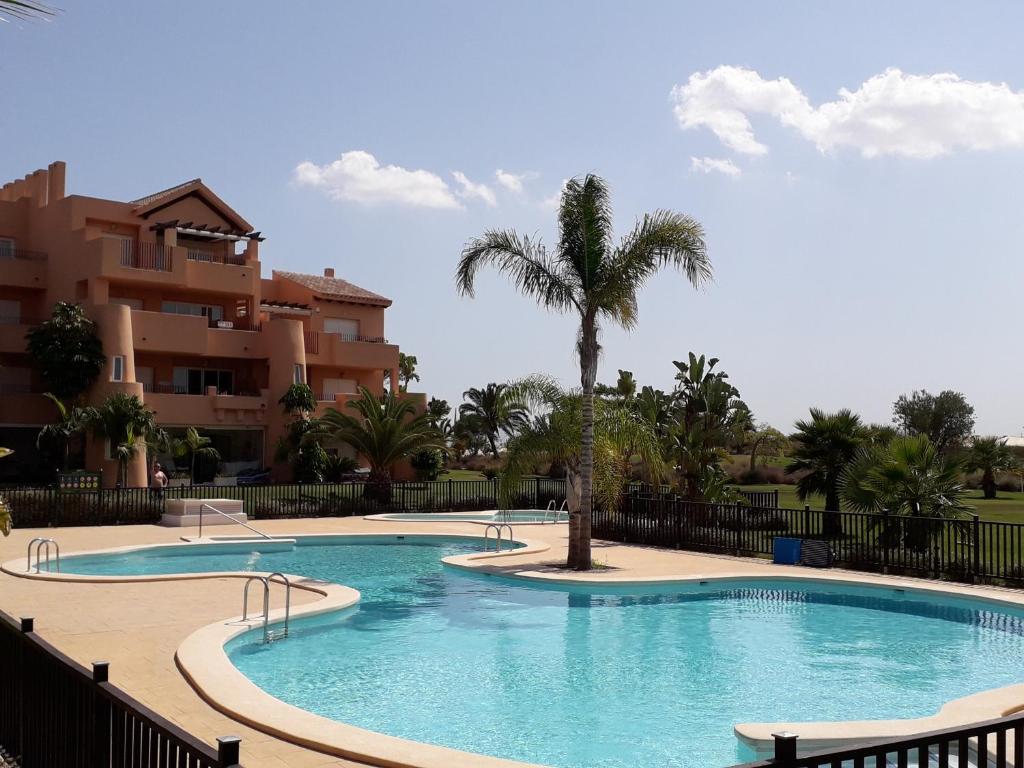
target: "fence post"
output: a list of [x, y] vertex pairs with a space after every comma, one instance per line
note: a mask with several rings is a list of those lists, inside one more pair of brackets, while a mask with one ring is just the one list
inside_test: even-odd
[[810, 537], [811, 519], [811, 508], [809, 504], [805, 504], [804, 508], [803, 523], [803, 537]]
[[[883, 561], [882, 574], [888, 574], [890, 565], [889, 531], [890, 521], [890, 511], [887, 507], [882, 509], [883, 521], [882, 532], [880, 537], [883, 553]], [[876, 538], [876, 542], [880, 539]]]
[[109, 662], [102, 661], [92, 663], [92, 679], [96, 686], [94, 697], [95, 701], [93, 710], [94, 722], [93, 743], [92, 747], [93, 753], [92, 764], [99, 766], [106, 766], [110, 764], [111, 754], [111, 703], [100, 691], [99, 684], [109, 682]]
[[446, 508], [449, 512], [453, 510], [453, 481], [449, 478], [447, 481], [447, 503]]
[[797, 757], [797, 743], [798, 735], [793, 733], [784, 731], [772, 734], [774, 741], [774, 753], [773, 762], [783, 766], [795, 762]]
[[236, 736], [226, 736], [217, 738], [218, 748], [218, 753], [217, 764], [218, 768], [238, 768], [240, 759], [240, 738]]
[[540, 483], [541, 481], [539, 477], [534, 477], [534, 501], [533, 508], [538, 510], [540, 503]]
[[980, 530], [980, 519], [978, 514], [972, 514], [972, 535], [973, 557], [973, 562], [972, 583], [981, 574], [981, 553]]

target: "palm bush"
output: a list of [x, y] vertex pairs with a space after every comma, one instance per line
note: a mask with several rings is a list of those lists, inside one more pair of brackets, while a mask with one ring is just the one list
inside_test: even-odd
[[175, 457], [188, 458], [190, 470], [190, 482], [195, 484], [197, 459], [217, 462], [221, 461], [221, 456], [213, 444], [211, 438], [201, 435], [195, 427], [190, 426], [186, 430], [184, 437], [174, 440], [173, 449]]
[[645, 215], [619, 243], [614, 242], [612, 209], [607, 185], [600, 177], [591, 174], [567, 181], [562, 191], [558, 213], [559, 241], [550, 253], [540, 241], [510, 230], [490, 230], [466, 243], [456, 272], [456, 284], [463, 295], [473, 296], [476, 275], [481, 268], [490, 264], [509, 277], [520, 291], [548, 310], [578, 315], [580, 324], [575, 347], [579, 358], [582, 408], [580, 423], [580, 510], [571, 516], [567, 566], [583, 570], [591, 568], [590, 534], [594, 469], [594, 390], [601, 347], [597, 340], [602, 321], [631, 330], [636, 324], [638, 311], [637, 292], [655, 272], [664, 267], [677, 267], [696, 286], [712, 276], [701, 225], [690, 216], [663, 210]]
[[467, 401], [459, 406], [460, 419], [468, 419], [467, 426], [475, 426], [486, 441], [493, 456], [498, 459], [498, 441], [503, 433], [507, 437], [523, 425], [527, 418], [526, 410], [514, 398], [507, 385], [503, 384], [490, 383], [484, 388], [471, 388], [464, 392], [463, 396]]
[[982, 471], [981, 485], [984, 499], [992, 499], [996, 497], [997, 486], [995, 475], [996, 471], [1012, 471], [1018, 468], [1017, 459], [1006, 444], [1006, 440], [994, 437], [977, 437], [973, 442], [967, 454], [964, 469], [968, 472]]
[[97, 437], [108, 440], [111, 446], [111, 455], [118, 463], [117, 484], [125, 485], [128, 465], [146, 446], [165, 447], [170, 441], [165, 431], [157, 425], [154, 412], [148, 409], [137, 396], [119, 392], [109, 396], [100, 407], [86, 411], [84, 426], [87, 431]]
[[76, 406], [70, 408], [55, 395], [48, 392], [42, 395], [49, 399], [54, 405], [57, 410], [58, 419], [55, 423], [44, 426], [37, 435], [36, 447], [42, 451], [46, 445], [57, 446], [61, 456], [61, 469], [66, 472], [69, 468], [70, 458], [70, 446], [73, 439], [83, 431], [85, 427], [94, 416], [95, 409]]
[[370, 471], [364, 493], [367, 498], [383, 504], [390, 503], [392, 491], [391, 470], [396, 463], [423, 449], [444, 450], [443, 442], [438, 431], [432, 426], [426, 413], [416, 415], [413, 403], [390, 392], [378, 397], [364, 387], [359, 388], [359, 398], [347, 401], [346, 407], [355, 413], [344, 413], [330, 407], [317, 422], [317, 426], [308, 439], [349, 445], [370, 465]]
[[833, 413], [828, 413], [812, 407], [809, 420], [796, 421], [796, 431], [791, 437], [793, 448], [790, 461], [785, 468], [788, 474], [803, 473], [796, 483], [797, 496], [803, 501], [815, 493], [825, 496], [825, 512], [823, 517], [824, 535], [831, 536], [842, 534], [842, 523], [838, 513], [840, 509], [840, 483], [843, 473], [857, 455], [860, 448], [869, 436], [859, 417], [846, 408]]

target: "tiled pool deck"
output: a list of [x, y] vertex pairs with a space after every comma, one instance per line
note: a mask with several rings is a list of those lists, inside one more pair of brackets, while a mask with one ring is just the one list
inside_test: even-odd
[[[183, 581], [169, 580], [119, 583], [81, 583], [20, 578], [0, 572], [0, 608], [12, 616], [35, 616], [37, 633], [85, 666], [96, 660], [109, 660], [111, 680], [149, 707], [211, 744], [217, 737], [230, 734], [242, 737], [242, 763], [250, 767], [354, 766], [359, 764], [292, 744], [243, 725], [210, 706], [193, 689], [176, 666], [175, 653], [186, 638], [200, 628], [239, 614], [241, 585], [237, 578], [217, 577]], [[556, 568], [564, 560], [567, 525], [532, 525], [517, 527], [517, 536], [549, 547], [538, 553], [505, 556], [482, 567], [510, 573], [527, 573], [543, 578], [625, 580], [736, 576], [820, 576], [820, 572], [756, 560], [693, 554], [660, 549], [595, 542], [594, 557], [601, 567], [582, 577]], [[177, 542], [196, 531], [148, 526], [15, 530], [8, 538], [0, 538], [0, 563], [24, 557], [28, 541], [39, 534], [56, 538], [64, 554], [113, 547]], [[330, 533], [449, 533], [482, 534], [482, 526], [471, 523], [392, 523], [355, 518], [260, 521], [256, 526], [272, 535]], [[829, 577], [867, 582], [939, 587], [945, 590], [1024, 603], [1023, 592], [831, 571]], [[1024, 705], [1024, 697], [1015, 693], [994, 703], [997, 711]], [[292, 596], [298, 606], [319, 599], [315, 594], [299, 591]], [[978, 703], [978, 718], [994, 716], [992, 700]], [[975, 705], [965, 700], [957, 715], [970, 717]], [[215, 528], [214, 535], [236, 534], [233, 526]]]

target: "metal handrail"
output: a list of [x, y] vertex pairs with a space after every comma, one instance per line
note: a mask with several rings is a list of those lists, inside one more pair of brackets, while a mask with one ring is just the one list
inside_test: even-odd
[[31, 559], [33, 546], [35, 546], [36, 560], [36, 573], [40, 573], [41, 557], [44, 546], [47, 557], [47, 572], [50, 571], [51, 556], [50, 545], [52, 544], [55, 550], [56, 560], [56, 571], [60, 573], [60, 548], [55, 539], [43, 537], [35, 537], [28, 544], [26, 560], [26, 572], [31, 572], [32, 568], [32, 564]]
[[503, 530], [507, 528], [508, 532], [509, 547], [511, 547], [513, 540], [513, 530], [510, 524], [504, 523], [500, 524], [492, 523], [485, 528], [484, 545], [485, 552], [487, 551], [490, 534], [490, 530], [493, 529], [496, 531], [496, 552], [500, 553]]
[[207, 503], [203, 502], [200, 507], [199, 534], [199, 538], [202, 538], [203, 516], [203, 510], [207, 508], [231, 521], [231, 522], [242, 526], [252, 531], [262, 537], [269, 540], [274, 538], [263, 532], [262, 532], [245, 522], [236, 519]]
[[[276, 639], [287, 637], [289, 633], [290, 605], [290, 595], [291, 585], [289, 579], [283, 573], [275, 572], [267, 576], [250, 576], [246, 580], [243, 592], [243, 603], [242, 622], [249, 622], [248, 609], [249, 603], [248, 596], [250, 587], [253, 581], [261, 583], [263, 587], [263, 611], [261, 615], [253, 618], [258, 619], [263, 618], [263, 643], [267, 644]], [[270, 585], [275, 578], [279, 578], [286, 588], [284, 626], [283, 632], [275, 637], [269, 629], [269, 609]]]

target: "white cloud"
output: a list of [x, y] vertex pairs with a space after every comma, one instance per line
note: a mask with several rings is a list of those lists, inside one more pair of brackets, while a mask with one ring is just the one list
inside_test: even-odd
[[868, 79], [855, 90], [839, 89], [838, 98], [814, 107], [802, 91], [786, 78], [767, 80], [754, 70], [729, 65], [692, 75], [687, 83], [672, 89], [675, 115], [682, 129], [708, 127], [725, 145], [736, 152], [757, 155], [769, 149], [755, 138], [749, 115], [764, 114], [795, 130], [823, 152], [839, 147], [853, 147], [866, 158], [890, 154], [926, 159], [961, 149], [977, 150], [1024, 147], [1024, 92], [1016, 92], [1004, 83], [964, 81], [955, 74], [909, 75], [893, 67]]
[[523, 185], [524, 181], [535, 178], [537, 174], [532, 172], [528, 172], [519, 174], [512, 173], [499, 168], [495, 173], [495, 177], [499, 185], [510, 191], [518, 194], [523, 191]]
[[483, 201], [492, 208], [498, 204], [494, 193], [486, 184], [471, 182], [462, 171], [453, 171], [452, 175], [461, 187], [457, 194], [462, 198], [467, 200], [478, 199]]
[[714, 172], [721, 173], [729, 176], [736, 177], [741, 174], [741, 169], [734, 163], [730, 160], [707, 157], [700, 158], [696, 157], [691, 157], [691, 171], [707, 174]]
[[450, 188], [440, 176], [425, 170], [410, 170], [394, 165], [382, 166], [372, 154], [359, 150], [345, 152], [336, 160], [322, 167], [308, 161], [299, 164], [295, 170], [296, 183], [322, 188], [334, 199], [368, 203], [392, 203], [440, 209], [458, 209], [462, 207]]
[[560, 204], [562, 193], [569, 180], [567, 177], [561, 181], [558, 191], [554, 193], [550, 196], [541, 200], [540, 204], [543, 208], [552, 209], [557, 209]]

